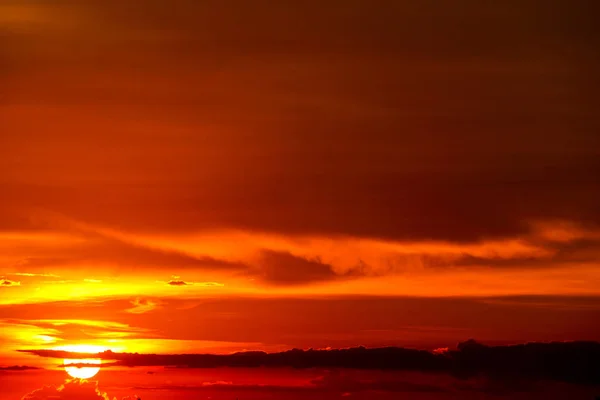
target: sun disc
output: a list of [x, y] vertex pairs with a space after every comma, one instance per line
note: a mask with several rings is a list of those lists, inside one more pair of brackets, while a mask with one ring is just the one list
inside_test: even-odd
[[[64, 359], [65, 370], [72, 378], [87, 379], [91, 378], [99, 372], [100, 367], [94, 365], [100, 365], [102, 360], [96, 359]], [[80, 366], [84, 364], [87, 366]]]

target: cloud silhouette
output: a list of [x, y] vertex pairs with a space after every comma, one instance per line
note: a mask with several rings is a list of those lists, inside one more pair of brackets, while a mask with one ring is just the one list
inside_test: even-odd
[[62, 385], [58, 387], [50, 386], [45, 386], [23, 396], [21, 400], [111, 400], [107, 393], [99, 391], [98, 382], [78, 379], [69, 379]]
[[[381, 7], [364, 8], [363, 2], [349, 2], [342, 18], [335, 2], [275, 2], [266, 10], [242, 1], [235, 2], [247, 19], [233, 23], [223, 2], [184, 1], [180, 13], [167, 13], [162, 2], [154, 2], [135, 18], [111, 2], [93, 0], [64, 8], [82, 24], [68, 26], [72, 33], [66, 41], [57, 26], [73, 23], [65, 16], [46, 28], [48, 54], [39, 54], [28, 40], [10, 29], [3, 41], [9, 68], [2, 69], [0, 79], [11, 83], [5, 100], [16, 107], [0, 111], [10, 145], [1, 148], [0, 170], [9, 171], [0, 188], [0, 225], [20, 231], [31, 221], [13, 215], [12, 208], [43, 207], [126, 230], [165, 233], [196, 232], [200, 229], [233, 227], [257, 231], [421, 240], [474, 241], [482, 238], [515, 236], [527, 230], [523, 222], [532, 218], [562, 218], [600, 223], [598, 174], [600, 170], [597, 150], [600, 146], [594, 73], [600, 63], [594, 52], [599, 41], [592, 15], [597, 14], [597, 2], [526, 1], [518, 9], [501, 2], [469, 2], [457, 16], [453, 2], [424, 10], [419, 2], [381, 1]], [[139, 129], [157, 131], [151, 140], [126, 125], [149, 105], [170, 105], [181, 104], [181, 115], [155, 115], [160, 122], [138, 119]], [[168, 41], [148, 36], [145, 47], [123, 55], [121, 50], [136, 33], [149, 28], [177, 33]], [[98, 49], [107, 70], [82, 68], [76, 56], [83, 45]], [[105, 25], [92, 18], [99, 10], [115, 19], [116, 46], [101, 46]], [[67, 142], [71, 145], [54, 150], [61, 163], [41, 157], [28, 145], [32, 140], [41, 143]], [[245, 63], [232, 63], [224, 73], [222, 64], [205, 62], [243, 53], [256, 60], [251, 79]], [[110, 103], [129, 105], [122, 115], [83, 112]], [[109, 167], [94, 143], [121, 144]], [[194, 52], [172, 52], [200, 37], [210, 37], [205, 46]], [[67, 74], [85, 80], [100, 75], [100, 84], [83, 90], [76, 81], [64, 78]], [[18, 112], [23, 103], [56, 102], [57, 110], [36, 107]], [[210, 94], [199, 115], [197, 93], [202, 87]], [[213, 81], [190, 79], [188, 64]], [[124, 90], [136, 79], [150, 83], [135, 90]], [[130, 71], [126, 66], [144, 59], [144, 70]], [[40, 84], [32, 79], [43, 71], [50, 78]], [[94, 184], [80, 184], [85, 176], [97, 176]], [[41, 123], [57, 126], [50, 136], [43, 128]], [[25, 70], [33, 53], [39, 61]], [[447, 93], [461, 93], [460, 104]], [[302, 14], [303, 25], [289, 19]], [[53, 46], [66, 49], [58, 58]], [[464, 22], [484, 20], [480, 27]], [[224, 124], [216, 133], [207, 127]], [[86, 118], [69, 118], [81, 112]]]
[[224, 286], [224, 284], [217, 282], [193, 282], [181, 280], [179, 276], [172, 276], [172, 279], [166, 282], [167, 285], [172, 286], [192, 286], [190, 285], [205, 287], [220, 287]]
[[14, 365], [16, 366], [0, 367], [0, 371], [19, 371], [34, 370], [39, 369], [38, 367], [28, 366]]
[[267, 284], [274, 285], [288, 286], [308, 284], [313, 282], [337, 280], [361, 276], [363, 271], [359, 268], [351, 269], [342, 273], [337, 272], [331, 264], [325, 263], [319, 258], [310, 258], [297, 256], [287, 252], [268, 250], [262, 250], [260, 259], [255, 268], [250, 269], [250, 274]]
[[[77, 232], [79, 240], [72, 242], [67, 242], [59, 248], [43, 248], [34, 256], [26, 256], [19, 263], [19, 268], [27, 268], [76, 266], [84, 264], [110, 265], [131, 268], [142, 266], [146, 269], [156, 269], [174, 267], [181, 269], [200, 269], [233, 270], [246, 268], [242, 264], [214, 258], [209, 256], [194, 256], [173, 250], [166, 250], [129, 242], [105, 235], [87, 231], [85, 232]], [[57, 277], [53, 274], [27, 274], [26, 276], [36, 276]]]
[[304, 284], [310, 282], [336, 279], [337, 277], [331, 265], [323, 263], [318, 259], [311, 259], [295, 256], [290, 253], [264, 250], [259, 264], [259, 268], [256, 272], [257, 277], [267, 283], [281, 285], [291, 285]]
[[[247, 352], [224, 355], [196, 354], [159, 354], [116, 353], [107, 351], [93, 355], [97, 358], [111, 361], [102, 367], [121, 366], [172, 366], [192, 368], [235, 367], [253, 367], [336, 368], [375, 370], [394, 370], [428, 372], [444, 372], [463, 379], [481, 376], [504, 379], [512, 379], [547, 380], [590, 385], [600, 384], [600, 376], [596, 367], [600, 364], [600, 342], [563, 342], [533, 343], [505, 346], [486, 346], [472, 339], [458, 344], [456, 349], [440, 352], [434, 352], [396, 347], [376, 348], [357, 348], [326, 350], [305, 350], [295, 349], [279, 353]], [[82, 354], [51, 350], [19, 350], [44, 357], [61, 358], [89, 358], [90, 354]]]
[[167, 280], [167, 284], [171, 286], [186, 286], [190, 284], [186, 282], [184, 282], [186, 281], [173, 279], [168, 281]]

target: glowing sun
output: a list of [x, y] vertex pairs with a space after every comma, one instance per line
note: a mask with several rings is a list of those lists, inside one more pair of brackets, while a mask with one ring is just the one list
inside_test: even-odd
[[65, 370], [71, 377], [75, 378], [84, 379], [88, 379], [96, 375], [99, 371], [100, 367], [94, 365], [100, 365], [102, 360], [96, 359], [64, 359]]
[[[64, 359], [63, 361], [65, 370], [72, 378], [87, 379], [91, 378], [99, 372], [101, 361], [100, 359], [88, 358], [83, 359], [79, 358], [77, 359]], [[63, 346], [57, 349], [78, 353], [98, 353], [107, 349], [99, 346], [83, 345], [71, 345], [69, 346]]]

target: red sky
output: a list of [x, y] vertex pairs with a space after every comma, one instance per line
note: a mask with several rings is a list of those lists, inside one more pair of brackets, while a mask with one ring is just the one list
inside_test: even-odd
[[14, 351], [84, 344], [131, 352], [230, 352], [243, 350], [395, 345], [434, 349], [473, 337], [487, 343], [600, 339], [600, 152], [598, 82], [600, 36], [594, 18], [600, 10], [594, 1], [402, 1], [398, 0], [266, 1], [72, 1], [7, 0], [0, 6], [0, 365], [47, 365], [48, 361]]

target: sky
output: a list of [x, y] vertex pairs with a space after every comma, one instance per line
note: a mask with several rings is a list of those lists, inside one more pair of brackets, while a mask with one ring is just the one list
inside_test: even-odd
[[[435, 350], [473, 338], [488, 345], [505, 345], [537, 341], [600, 341], [600, 130], [599, 107], [600, 32], [595, 21], [600, 8], [594, 0], [417, 1], [403, 0], [227, 0], [130, 0], [2, 0], [0, 10], [0, 368], [22, 365], [53, 370], [56, 360], [16, 350], [75, 348], [82, 345], [128, 353], [213, 353], [391, 346]], [[43, 371], [0, 371], [31, 380], [33, 392]]]

